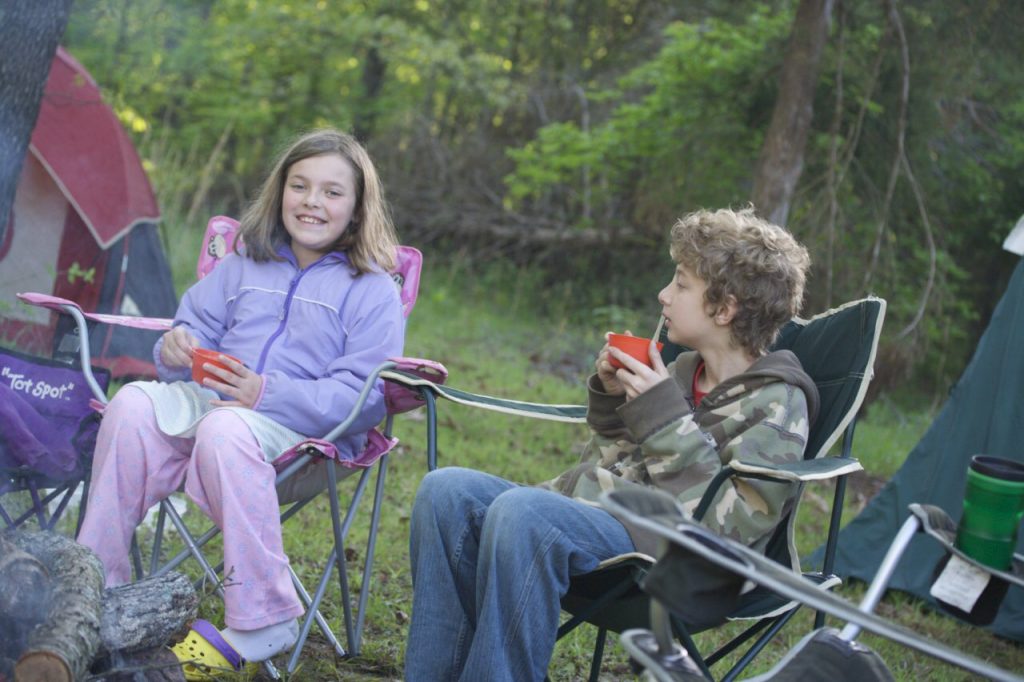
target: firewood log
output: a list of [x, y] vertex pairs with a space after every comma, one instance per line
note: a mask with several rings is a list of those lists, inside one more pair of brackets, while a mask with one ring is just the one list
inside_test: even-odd
[[45, 620], [37, 626], [29, 636], [26, 649], [15, 665], [15, 682], [30, 682], [70, 681], [84, 677], [100, 646], [100, 605], [104, 579], [103, 569], [97, 557], [87, 548], [59, 534], [42, 532], [7, 533], [7, 538], [21, 550], [34, 556], [49, 570], [51, 581], [51, 606]]
[[15, 659], [25, 646], [28, 635], [35, 626], [44, 619], [49, 609], [50, 595], [48, 574], [44, 566], [33, 556], [21, 550], [0, 534], [0, 656]]
[[101, 649], [108, 652], [133, 652], [175, 643], [184, 638], [197, 614], [198, 598], [191, 582], [184, 574], [172, 571], [162, 576], [154, 577], [108, 589], [104, 591], [100, 627]]
[[144, 670], [145, 679], [162, 680], [180, 679], [180, 668], [166, 646], [182, 640], [197, 614], [198, 598], [190, 580], [178, 571], [102, 591], [103, 573], [97, 557], [87, 548], [55, 533], [0, 533], [0, 634], [0, 655], [19, 658], [14, 666], [14, 680], [40, 681], [81, 679], [96, 659], [103, 659], [108, 670], [112, 659], [125, 674]]
[[48, 573], [42, 563], [32, 555], [23, 551], [4, 536], [0, 536], [0, 613], [24, 620], [41, 620], [46, 613], [48, 601]]

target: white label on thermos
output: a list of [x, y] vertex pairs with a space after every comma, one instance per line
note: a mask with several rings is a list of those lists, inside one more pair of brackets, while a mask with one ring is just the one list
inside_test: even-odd
[[937, 579], [930, 588], [930, 593], [934, 598], [951, 605], [965, 612], [970, 612], [992, 577], [990, 573], [968, 562], [953, 554]]

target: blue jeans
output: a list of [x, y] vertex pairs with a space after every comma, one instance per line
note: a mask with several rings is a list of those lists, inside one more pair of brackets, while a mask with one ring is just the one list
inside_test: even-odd
[[603, 560], [635, 549], [626, 529], [607, 512], [546, 490], [521, 486], [479, 471], [447, 467], [427, 474], [418, 489], [411, 520], [410, 550], [414, 593], [405, 664], [406, 682], [437, 682], [445, 680], [543, 680], [554, 648], [560, 615], [560, 598], [568, 589], [570, 576], [590, 572]]

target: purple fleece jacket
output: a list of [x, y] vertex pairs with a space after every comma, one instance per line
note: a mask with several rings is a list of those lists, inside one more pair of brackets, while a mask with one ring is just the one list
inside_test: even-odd
[[[388, 358], [402, 355], [404, 340], [404, 322], [397, 288], [390, 276], [383, 272], [354, 275], [345, 253], [331, 252], [301, 271], [290, 248], [282, 244], [277, 253], [286, 260], [261, 263], [230, 253], [210, 274], [191, 287], [182, 298], [173, 325], [186, 325], [201, 346], [235, 356], [265, 379], [262, 394], [253, 409], [293, 430], [310, 437], [323, 437], [348, 414], [371, 371]], [[360, 416], [336, 445], [354, 455], [365, 445], [365, 432], [380, 422], [385, 413], [382, 382], [377, 384]], [[190, 380], [190, 368], [167, 368], [160, 360], [161, 338], [153, 350], [160, 378], [165, 381]]]

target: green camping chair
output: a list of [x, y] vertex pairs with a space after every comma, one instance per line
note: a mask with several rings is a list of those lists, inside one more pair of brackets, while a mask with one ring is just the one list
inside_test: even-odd
[[[807, 320], [796, 318], [783, 328], [773, 348], [793, 350], [815, 382], [821, 395], [821, 410], [811, 430], [804, 461], [780, 467], [749, 466], [737, 461], [722, 471], [710, 485], [694, 515], [701, 519], [718, 489], [729, 475], [805, 482], [837, 479], [822, 568], [805, 574], [806, 579], [826, 589], [841, 583], [831, 572], [845, 491], [845, 476], [862, 468], [851, 455], [855, 418], [867, 390], [886, 308], [885, 300], [871, 297], [845, 304]], [[647, 625], [649, 599], [639, 586], [655, 561], [652, 557], [635, 553], [611, 559], [594, 572], [574, 578], [561, 606], [572, 616], [559, 628], [559, 639], [586, 621], [599, 627], [591, 668], [591, 680], [597, 680], [607, 631], [617, 632]], [[704, 674], [710, 677], [710, 667], [757, 636], [753, 644], [725, 678], [730, 679], [743, 670], [795, 613], [800, 604], [763, 588], [744, 594], [728, 615], [729, 619], [751, 619], [754, 624], [733, 641], [706, 657], [700, 657], [690, 635], [713, 624], [672, 619], [676, 635], [686, 643]], [[384, 371], [383, 378], [420, 391], [427, 407], [427, 468], [436, 468], [437, 436], [435, 399], [439, 397], [467, 405], [535, 418], [576, 423], [585, 422], [586, 406], [541, 404], [497, 398], [461, 391], [397, 371]], [[793, 572], [801, 572], [794, 537], [797, 504], [793, 505], [770, 539], [766, 556]], [[661, 354], [669, 362], [683, 349], [666, 342]], [[826, 456], [842, 435], [843, 443], [840, 456]]]

